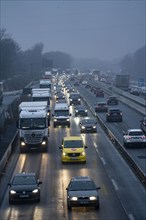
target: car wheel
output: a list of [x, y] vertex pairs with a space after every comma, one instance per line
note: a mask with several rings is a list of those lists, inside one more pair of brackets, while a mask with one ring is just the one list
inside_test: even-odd
[[97, 210], [100, 208], [100, 204], [98, 203], [99, 204], [95, 206], [95, 210], [96, 208]]
[[54, 123], [54, 128], [56, 128], [56, 125]]
[[9, 200], [9, 204], [13, 204], [13, 202], [10, 198]]
[[67, 203], [68, 210], [71, 210], [71, 206], [68, 204]]
[[68, 125], [68, 128], [70, 128], [70, 125]]

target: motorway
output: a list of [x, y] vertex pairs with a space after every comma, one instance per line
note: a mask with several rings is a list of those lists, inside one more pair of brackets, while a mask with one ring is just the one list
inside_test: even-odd
[[[146, 219], [146, 193], [145, 189], [124, 160], [120, 155], [102, 129], [98, 123], [97, 128], [97, 134], [80, 134], [79, 127], [79, 118], [74, 116], [74, 111], [72, 106], [71, 109], [72, 113], [71, 120], [71, 128], [64, 128], [60, 127], [54, 128], [52, 121], [50, 127], [49, 144], [47, 153], [36, 153], [20, 154], [18, 146], [17, 147], [9, 162], [4, 175], [0, 183], [0, 188], [3, 192], [0, 197], [1, 206], [0, 207], [0, 219], [3, 220], [21, 219], [34, 220], [81, 220], [89, 219], [94, 220], [142, 220]], [[100, 193], [100, 208], [98, 211], [93, 208], [72, 208], [72, 211], [67, 211], [66, 189], [71, 177], [76, 175], [89, 175], [94, 179], [97, 185], [101, 187]], [[25, 204], [21, 204], [9, 205], [8, 198], [8, 189], [7, 184], [13, 175], [21, 171], [30, 172], [35, 172], [43, 183], [41, 186], [41, 202], [34, 204], [29, 203]], [[61, 146], [62, 137], [70, 135], [81, 135], [85, 144], [89, 147], [86, 149], [87, 155], [87, 164], [62, 164], [59, 146]], [[120, 103], [123, 111], [125, 110], [123, 123], [119, 126], [119, 123], [108, 124], [118, 137], [121, 138], [121, 130], [127, 128], [127, 126], [136, 126], [140, 119], [141, 115]], [[93, 95], [81, 86], [78, 88], [84, 97], [89, 98], [88, 102], [92, 105], [96, 98], [93, 99]], [[136, 150], [138, 155], [144, 155], [145, 149]], [[136, 149], [129, 149], [130, 153]], [[101, 112], [101, 116], [104, 121], [104, 116]], [[51, 105], [54, 106], [54, 100]], [[132, 120], [133, 116], [136, 120]], [[136, 159], [139, 160], [136, 155]]]

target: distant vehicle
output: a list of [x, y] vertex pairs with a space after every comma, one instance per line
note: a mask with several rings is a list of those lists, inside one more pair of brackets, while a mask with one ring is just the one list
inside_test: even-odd
[[120, 109], [116, 108], [112, 108], [107, 110], [109, 111], [106, 113], [106, 118], [107, 122], [122, 122], [123, 120], [122, 115], [122, 111]]
[[88, 116], [88, 111], [86, 107], [82, 105], [76, 105], [74, 108], [75, 112], [75, 116], [79, 116], [83, 117]]
[[97, 104], [95, 106], [95, 110], [96, 114], [98, 112], [107, 112], [108, 111], [108, 107], [106, 102], [104, 101], [100, 101], [102, 102], [97, 102]]
[[97, 89], [95, 92], [96, 97], [104, 97], [104, 91], [101, 89]]
[[39, 83], [39, 87], [42, 88], [47, 88], [51, 89], [51, 83], [52, 85], [51, 80], [47, 79], [41, 79]]
[[52, 114], [53, 118], [53, 121], [54, 127], [59, 126], [66, 126], [70, 127], [70, 117], [71, 115], [68, 104], [67, 103], [63, 103], [59, 102], [61, 103], [57, 103], [55, 104], [54, 113]]
[[107, 105], [118, 105], [118, 102], [117, 97], [113, 96], [109, 96], [107, 100]]
[[116, 87], [123, 89], [128, 89], [129, 88], [129, 84], [130, 76], [127, 74], [117, 74], [115, 79], [115, 83], [114, 83]]
[[64, 137], [62, 140], [62, 146], [60, 147], [61, 151], [62, 151], [61, 156], [62, 163], [69, 162], [77, 163], [78, 162], [86, 163], [86, 155], [85, 148], [87, 148], [87, 146], [85, 146], [81, 137], [79, 136], [71, 136], [67, 137]]
[[81, 98], [79, 93], [77, 93], [73, 92], [75, 93], [70, 93], [69, 100], [69, 105], [80, 105], [81, 103]]
[[82, 80], [82, 85], [87, 85], [87, 81], [85, 79], [83, 82]]
[[83, 133], [97, 133], [97, 121], [93, 118], [86, 118], [81, 120], [79, 125], [80, 127], [80, 132]]
[[24, 202], [33, 201], [40, 202], [40, 184], [42, 184], [42, 182], [38, 180], [35, 173], [19, 173], [14, 176], [12, 180], [8, 185], [9, 185], [9, 203], [11, 204], [15, 202], [21, 202], [19, 201]]
[[146, 116], [139, 122], [141, 122], [140, 125], [141, 130], [146, 134]]
[[19, 130], [19, 136], [20, 152], [24, 152], [32, 150], [37, 150], [46, 151], [48, 147], [48, 138], [49, 134], [48, 123], [48, 113], [47, 102], [21, 102], [19, 106], [19, 118], [17, 121], [17, 127]]
[[140, 95], [140, 91], [138, 86], [132, 86], [130, 89], [130, 94], [132, 94], [138, 96]]
[[124, 146], [128, 148], [128, 147], [141, 146], [145, 146], [146, 148], [146, 137], [141, 129], [128, 129], [127, 132], [123, 132], [124, 136], [123, 135], [123, 140]]
[[72, 207], [76, 207], [85, 206], [94, 207], [97, 209], [99, 209], [100, 204], [99, 199], [99, 195], [98, 190], [99, 192], [100, 187], [97, 187], [93, 179], [88, 176], [74, 176], [76, 177], [72, 177], [66, 189], [67, 191], [67, 204], [69, 211]]

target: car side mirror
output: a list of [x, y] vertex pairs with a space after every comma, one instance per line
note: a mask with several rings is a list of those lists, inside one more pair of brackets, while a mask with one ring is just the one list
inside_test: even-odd
[[97, 190], [100, 190], [101, 188], [102, 187], [97, 187]]
[[73, 115], [71, 114], [70, 112], [69, 116]]
[[59, 149], [62, 149], [62, 146], [59, 146]]
[[52, 114], [52, 117], [54, 117], [54, 114]]
[[86, 145], [83, 147], [88, 148]]
[[42, 181], [38, 181], [38, 184], [42, 184]]
[[8, 186], [11, 186], [11, 183], [8, 183]]
[[68, 190], [68, 187], [65, 189]]

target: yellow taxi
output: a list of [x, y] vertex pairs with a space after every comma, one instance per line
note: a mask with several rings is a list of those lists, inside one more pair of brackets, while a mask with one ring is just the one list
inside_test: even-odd
[[87, 146], [85, 146], [81, 137], [79, 136], [70, 136], [68, 137], [64, 137], [62, 140], [62, 146], [60, 148], [62, 151], [61, 160], [62, 158], [62, 163], [69, 162], [81, 162], [86, 163], [86, 155], [85, 148], [87, 148]]

